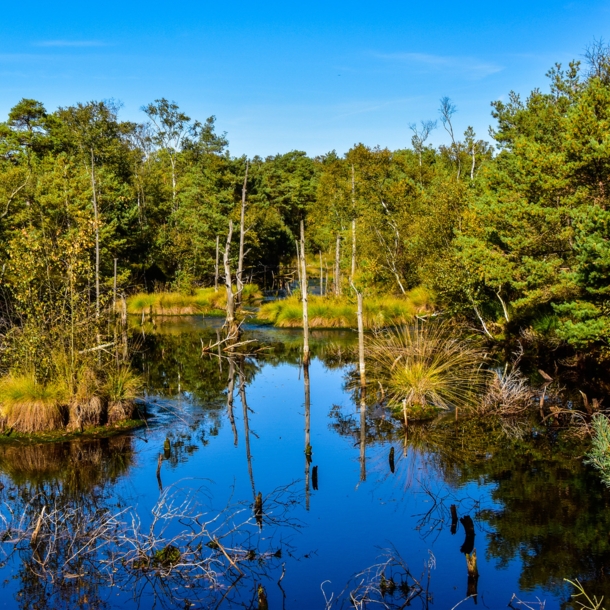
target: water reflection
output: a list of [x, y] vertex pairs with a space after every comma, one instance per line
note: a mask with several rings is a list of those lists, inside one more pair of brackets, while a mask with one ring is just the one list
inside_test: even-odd
[[[171, 608], [188, 604], [251, 607], [262, 600], [271, 607], [323, 607], [319, 584], [330, 578], [337, 596], [350, 576], [373, 564], [380, 545], [395, 544], [406, 559], [393, 563], [395, 582], [419, 583], [417, 603], [428, 604], [433, 593], [437, 607], [452, 607], [464, 597], [487, 607], [505, 606], [513, 592], [548, 599], [547, 608], [569, 605], [565, 578], [580, 579], [592, 595], [610, 595], [606, 566], [610, 565], [610, 496], [577, 457], [582, 449], [524, 423], [515, 435], [496, 423], [446, 419], [408, 425], [393, 418], [374, 389], [351, 391], [353, 334], [311, 334], [313, 362], [299, 370], [300, 333], [247, 329], [249, 354], [201, 353], [201, 340], [216, 342], [216, 330], [180, 322], [189, 331], [145, 333], [137, 364], [149, 380], [149, 429], [125, 437], [39, 446], [0, 446], [0, 467], [5, 485], [3, 499], [16, 516], [25, 515], [21, 526], [5, 511], [3, 532], [13, 532], [3, 547], [8, 554], [5, 572], [15, 579], [7, 586], [22, 608], [149, 606], [154, 597]], [[389, 568], [366, 583], [383, 600], [381, 583], [391, 588]], [[117, 490], [120, 481], [129, 481], [140, 504], [126, 501]], [[220, 490], [235, 495], [230, 509], [213, 501]], [[160, 453], [164, 487], [159, 497], [154, 475]], [[294, 511], [304, 526], [303, 537], [296, 534], [288, 511]], [[99, 541], [73, 557], [75, 544], [87, 539]], [[408, 572], [424, 562], [431, 581]], [[428, 548], [437, 556], [438, 570], [432, 570]], [[399, 608], [407, 600], [399, 591], [394, 599]], [[324, 464], [322, 485], [319, 491], [319, 464]], [[216, 480], [203, 488], [201, 477]], [[36, 544], [30, 543], [39, 522]], [[177, 550], [185, 567], [175, 562]], [[476, 554], [478, 570], [470, 563]]]

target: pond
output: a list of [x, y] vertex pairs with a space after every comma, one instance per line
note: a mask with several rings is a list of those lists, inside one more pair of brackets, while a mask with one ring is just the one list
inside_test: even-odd
[[[383, 607], [362, 603], [363, 597], [382, 597], [388, 607], [454, 608], [480, 607], [549, 608], [570, 607], [571, 586], [563, 579], [579, 579], [592, 594], [610, 594], [605, 568], [610, 564], [610, 496], [580, 460], [576, 448], [527, 424], [504, 425], [446, 418], [405, 428], [382, 407], [371, 390], [363, 404], [351, 384], [354, 367], [349, 356], [356, 337], [349, 331], [312, 331], [312, 359], [308, 372], [300, 366], [300, 332], [250, 326], [243, 335], [252, 355], [228, 357], [226, 352], [201, 355], [201, 346], [216, 342], [218, 322], [186, 317], [157, 323], [155, 332], [139, 332], [137, 364], [146, 380], [147, 426], [120, 437], [30, 446], [0, 445], [2, 523], [2, 608], [270, 608]], [[468, 576], [465, 554], [477, 550], [479, 581]]]

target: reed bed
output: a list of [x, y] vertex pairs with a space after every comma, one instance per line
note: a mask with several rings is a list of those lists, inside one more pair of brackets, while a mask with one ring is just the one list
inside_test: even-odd
[[[430, 295], [422, 289], [415, 289], [403, 297], [371, 297], [364, 300], [363, 315], [365, 328], [372, 329], [411, 323], [416, 315], [430, 312], [432, 308]], [[355, 302], [345, 297], [323, 297], [310, 295], [309, 299], [309, 328], [355, 328], [357, 324], [357, 306]], [[261, 306], [257, 315], [258, 320], [283, 328], [302, 328], [302, 305], [298, 295], [286, 299], [270, 302]]]
[[[222, 286], [217, 292], [212, 288], [200, 288], [191, 295], [175, 292], [139, 293], [132, 296], [127, 300], [127, 310], [129, 314], [144, 314], [165, 315], [169, 316], [202, 314], [209, 315], [224, 315], [226, 307], [226, 289]], [[253, 284], [246, 284], [242, 294], [243, 303], [247, 305], [257, 305], [262, 299], [262, 294], [257, 285]]]

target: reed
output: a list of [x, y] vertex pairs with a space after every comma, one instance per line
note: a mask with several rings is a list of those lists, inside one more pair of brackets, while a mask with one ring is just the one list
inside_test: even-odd
[[[127, 310], [129, 314], [182, 315], [204, 314], [209, 315], [224, 315], [227, 301], [225, 288], [217, 291], [212, 288], [199, 288], [191, 295], [178, 292], [139, 293], [130, 297], [127, 302]], [[242, 303], [252, 306], [258, 304], [262, 299], [262, 294], [258, 286], [251, 284], [245, 284], [242, 294]]]
[[[415, 289], [403, 297], [381, 296], [365, 298], [363, 306], [363, 322], [365, 328], [372, 329], [411, 323], [417, 314], [425, 313], [432, 310], [432, 300], [429, 294], [422, 289]], [[357, 302], [346, 297], [321, 296], [309, 296], [309, 328], [357, 328]], [[302, 326], [302, 310], [298, 294], [286, 299], [266, 303], [259, 308], [257, 319], [284, 328], [298, 328]]]

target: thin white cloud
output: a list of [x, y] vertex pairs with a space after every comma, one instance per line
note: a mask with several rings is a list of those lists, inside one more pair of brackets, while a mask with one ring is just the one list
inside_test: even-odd
[[473, 78], [483, 78], [492, 74], [502, 71], [504, 67], [492, 62], [484, 62], [472, 57], [458, 56], [448, 56], [411, 52], [406, 52], [402, 53], [374, 53], [375, 57], [382, 60], [397, 62], [414, 66], [418, 66], [429, 71], [437, 71], [448, 70], [461, 73]]
[[107, 46], [105, 42], [94, 40], [49, 40], [45, 41], [37, 41], [33, 46], [44, 47], [68, 48], [85, 47], [96, 47]]

